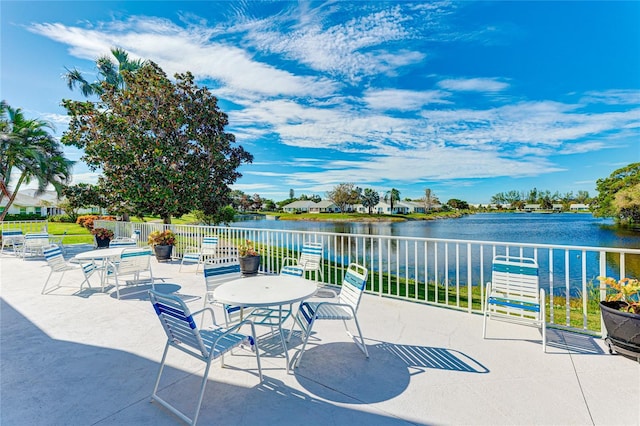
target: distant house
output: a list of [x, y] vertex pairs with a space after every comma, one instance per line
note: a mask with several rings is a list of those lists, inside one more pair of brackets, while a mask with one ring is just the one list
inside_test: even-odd
[[[63, 210], [58, 207], [59, 200], [56, 191], [47, 191], [36, 196], [36, 189], [26, 189], [18, 192], [12, 204], [9, 208], [8, 214], [35, 214], [44, 217], [54, 215], [62, 214]], [[0, 204], [0, 212], [4, 211], [8, 203], [8, 198], [5, 196]]]
[[569, 210], [571, 211], [584, 212], [591, 210], [588, 204], [576, 203], [572, 203], [574, 204], [570, 204]]
[[282, 207], [284, 211], [289, 213], [302, 212], [306, 213], [309, 212], [311, 207], [317, 203], [310, 200], [297, 200]]
[[321, 202], [315, 203], [309, 207], [309, 213], [331, 213], [340, 212], [339, 207], [332, 202], [328, 200], [322, 200]]
[[523, 208], [523, 210], [527, 212], [538, 211], [541, 209], [541, 205], [539, 204], [525, 204]]

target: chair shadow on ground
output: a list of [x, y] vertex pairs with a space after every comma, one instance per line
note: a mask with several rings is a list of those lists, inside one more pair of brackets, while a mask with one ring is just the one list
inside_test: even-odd
[[[126, 351], [76, 342], [54, 339], [0, 298], [0, 354], [3, 359], [1, 380], [2, 398], [1, 424], [70, 424], [178, 424], [178, 419], [158, 405], [149, 402], [162, 350], [162, 342], [158, 342], [157, 360], [151, 360]], [[277, 379], [265, 376], [263, 383], [258, 382], [253, 355], [246, 355], [252, 359], [248, 363], [236, 356], [227, 357], [229, 366], [237, 370], [238, 385], [218, 379], [220, 365], [215, 363], [210, 372], [200, 417], [200, 424], [238, 424], [241, 418], [252, 417], [251, 424], [282, 424], [283, 412], [296, 415], [304, 414], [338, 424], [406, 425], [406, 422], [396, 417], [359, 411], [331, 404], [289, 386]], [[165, 371], [167, 381], [162, 384], [160, 394], [176, 402], [178, 408], [188, 411], [194, 410], [202, 373], [201, 364], [195, 369], [179, 362], [180, 369], [167, 365]], [[34, 346], [33, 350], [25, 350], [25, 340]], [[60, 389], [64, 383], [64, 398], [60, 398]], [[38, 348], [47, 348], [45, 357]], [[247, 370], [232, 365], [248, 365]], [[173, 360], [182, 354], [173, 352]], [[246, 374], [252, 375], [245, 384]], [[37, 404], [25, 402], [37, 400]], [[144, 327], [137, 332], [144, 333]]]
[[[564, 332], [560, 330], [547, 328], [547, 354], [563, 354], [565, 350], [572, 354], [593, 355], [601, 355], [606, 352], [597, 344], [598, 337], [572, 332]], [[563, 350], [563, 352], [550, 352], [548, 348], [557, 348]]]
[[[403, 345], [379, 341], [367, 346], [370, 357], [367, 359], [354, 343], [348, 342], [327, 343], [307, 348], [302, 359], [299, 367], [294, 370], [298, 381], [307, 391], [319, 397], [340, 403], [369, 404], [389, 400], [396, 397], [406, 390], [412, 376], [423, 373], [430, 369], [446, 370], [455, 373], [465, 373], [486, 374], [490, 371], [479, 362], [468, 355], [453, 349], [425, 346]], [[293, 356], [292, 364], [297, 359], [298, 353]]]

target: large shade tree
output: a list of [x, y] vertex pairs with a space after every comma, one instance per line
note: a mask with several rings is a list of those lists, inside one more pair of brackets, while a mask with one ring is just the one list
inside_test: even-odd
[[596, 183], [598, 194], [592, 205], [594, 216], [603, 217], [612, 217], [621, 222], [621, 223], [634, 224], [640, 224], [640, 192], [637, 187], [640, 183], [640, 162], [630, 164], [614, 171], [609, 177], [602, 179], [598, 179]]
[[350, 206], [357, 204], [360, 202], [361, 188], [357, 187], [352, 183], [340, 183], [331, 190], [326, 193], [327, 198], [333, 202], [340, 210], [343, 213], [347, 212]]
[[[64, 185], [70, 181], [73, 162], [65, 158], [60, 143], [48, 132], [54, 128], [47, 122], [37, 119], [27, 119], [19, 108], [15, 109], [9, 106], [6, 102], [1, 101], [0, 109], [0, 201], [7, 197], [8, 201], [0, 216], [0, 222], [4, 219], [22, 184], [29, 184], [33, 179], [37, 180], [37, 194], [43, 193], [48, 185], [52, 185], [59, 196]], [[16, 182], [12, 184], [12, 175], [15, 171], [17, 176]]]
[[236, 144], [234, 135], [223, 131], [228, 122], [227, 115], [218, 108], [217, 99], [207, 89], [196, 86], [192, 73], [176, 74], [173, 83], [155, 63], [149, 61], [135, 72], [123, 71], [124, 86], [120, 88], [102, 81], [102, 91], [97, 102], [62, 101], [71, 118], [68, 131], [63, 135], [63, 143], [83, 149], [85, 153], [82, 158], [92, 170], [103, 170], [98, 185], [105, 191], [119, 194], [131, 209], [159, 215], [165, 223], [171, 223], [171, 217], [178, 217], [195, 209], [201, 210], [205, 215], [215, 216], [222, 208], [230, 203], [229, 188], [241, 175], [236, 169], [243, 163], [250, 163], [253, 159], [252, 155]]

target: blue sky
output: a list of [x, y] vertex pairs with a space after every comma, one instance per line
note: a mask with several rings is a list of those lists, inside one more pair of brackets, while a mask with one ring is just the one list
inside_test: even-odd
[[[402, 197], [420, 198], [428, 187], [443, 201], [454, 197], [473, 203], [487, 203], [494, 194], [511, 190], [587, 191], [595, 196], [595, 181], [622, 166], [640, 159], [640, 2], [520, 2], [253, 2], [111, 2], [1, 1], [1, 97], [12, 106], [22, 108], [28, 117], [50, 120], [61, 135], [68, 123], [60, 103], [63, 98], [81, 99], [80, 93], [69, 91], [61, 77], [66, 68], [77, 68], [93, 81], [95, 60], [117, 45], [136, 57], [155, 61], [170, 75], [190, 70], [201, 84], [210, 88], [229, 117], [228, 129], [255, 158], [253, 164], [242, 166], [243, 176], [233, 188], [279, 201], [288, 197], [290, 188], [297, 194], [323, 194], [343, 181], [380, 191], [398, 188]], [[80, 160], [74, 168], [74, 182], [95, 182], [97, 178]], [[78, 161], [82, 153], [67, 147], [67, 157]]]

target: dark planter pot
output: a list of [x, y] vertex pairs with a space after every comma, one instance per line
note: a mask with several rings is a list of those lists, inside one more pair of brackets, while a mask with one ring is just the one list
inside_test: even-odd
[[167, 261], [171, 260], [171, 256], [173, 247], [173, 245], [155, 245], [154, 248], [155, 255], [158, 261]]
[[100, 238], [96, 236], [95, 235], [95, 239], [97, 247], [98, 248], [108, 248], [110, 243], [110, 239], [108, 238]]
[[239, 257], [240, 268], [243, 275], [253, 275], [257, 274], [260, 263], [260, 255], [250, 256]]
[[626, 302], [618, 301], [606, 302], [608, 301], [601, 301], [600, 306], [603, 319], [607, 333], [607, 341], [610, 353], [617, 352], [640, 359], [640, 315], [632, 313], [620, 311], [619, 308], [627, 305]]

